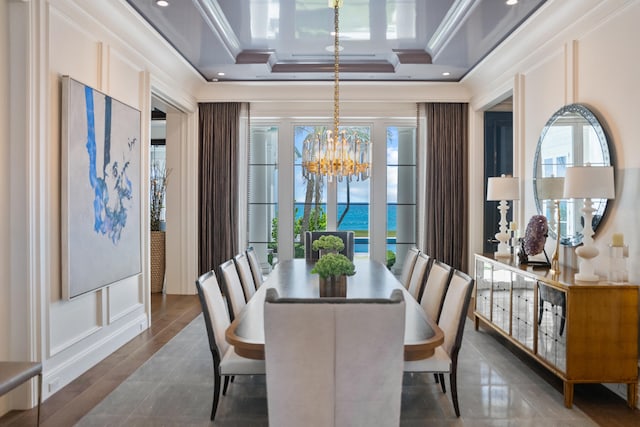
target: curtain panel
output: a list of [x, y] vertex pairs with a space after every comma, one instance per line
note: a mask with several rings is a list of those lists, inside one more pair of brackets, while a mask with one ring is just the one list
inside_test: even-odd
[[237, 163], [239, 140], [241, 103], [199, 103], [199, 248], [198, 263], [199, 275], [211, 270], [217, 270], [218, 266], [235, 255], [237, 251], [238, 199], [238, 170]]
[[424, 237], [425, 246], [423, 250], [429, 255], [467, 273], [468, 217], [468, 103], [425, 103], [426, 135], [425, 199], [426, 203]]

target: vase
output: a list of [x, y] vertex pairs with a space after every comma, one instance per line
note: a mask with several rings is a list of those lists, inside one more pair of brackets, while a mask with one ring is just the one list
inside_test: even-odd
[[347, 276], [343, 275], [338, 276], [332, 276], [325, 278], [319, 278], [319, 283], [320, 297], [339, 297], [343, 298], [346, 297], [347, 289]]
[[150, 259], [151, 271], [151, 293], [159, 293], [163, 291], [165, 272], [165, 231], [151, 231]]

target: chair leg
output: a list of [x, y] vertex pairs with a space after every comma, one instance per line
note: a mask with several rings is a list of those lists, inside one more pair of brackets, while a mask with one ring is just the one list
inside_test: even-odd
[[442, 392], [445, 393], [446, 393], [446, 387], [445, 383], [444, 374], [442, 373], [440, 373], [438, 374], [439, 378], [439, 382], [441, 386]]
[[226, 395], [227, 390], [230, 378], [229, 376], [225, 376], [224, 379], [224, 383], [222, 395]]
[[438, 375], [439, 374], [435, 373], [433, 374], [434, 378], [436, 384], [440, 382], [439, 381]]
[[458, 401], [457, 388], [457, 382], [456, 367], [454, 366], [451, 371], [450, 376], [450, 382], [452, 399], [456, 416], [460, 418], [460, 413]]
[[220, 391], [221, 376], [219, 371], [219, 367], [214, 361], [214, 386], [213, 399], [211, 415], [211, 420], [214, 420], [217, 409]]
[[37, 417], [37, 426], [41, 425], [40, 424], [40, 412], [41, 408], [42, 392], [42, 375], [41, 372], [38, 376], [38, 396]]

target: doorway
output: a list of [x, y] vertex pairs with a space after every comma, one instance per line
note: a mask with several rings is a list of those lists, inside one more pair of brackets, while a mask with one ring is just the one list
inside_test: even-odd
[[[513, 174], [513, 124], [512, 97], [504, 101], [484, 113], [484, 195], [486, 196], [488, 178], [497, 176]], [[484, 196], [483, 253], [494, 253], [497, 249], [497, 241], [494, 236], [498, 231], [499, 213], [497, 208], [499, 201], [487, 201]], [[511, 223], [513, 216], [513, 209], [509, 209], [507, 213], [507, 221]]]

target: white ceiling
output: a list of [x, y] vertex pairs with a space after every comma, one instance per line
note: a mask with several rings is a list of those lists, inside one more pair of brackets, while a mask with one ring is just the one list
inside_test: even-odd
[[[156, 0], [125, 0], [147, 21], [208, 81], [220, 81], [333, 80], [333, 51], [326, 48], [333, 46], [333, 9], [328, 6], [328, 0], [170, 0], [167, 7], [156, 6]], [[345, 0], [340, 10], [340, 80], [378, 81], [458, 81], [545, 2], [545, 0], [519, 0], [512, 6], [506, 0]]]

